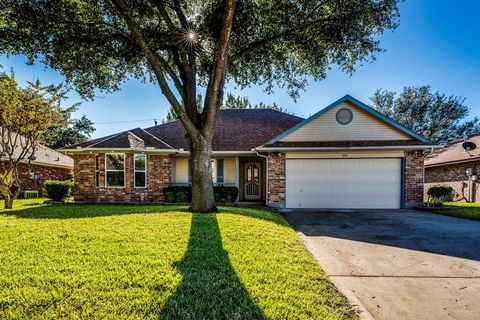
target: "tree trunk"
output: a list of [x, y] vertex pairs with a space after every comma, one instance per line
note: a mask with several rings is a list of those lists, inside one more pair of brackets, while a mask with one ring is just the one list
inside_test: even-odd
[[212, 175], [211, 155], [212, 153], [211, 142], [209, 142], [203, 140], [191, 143], [190, 160], [192, 179], [192, 202], [189, 210], [193, 212], [201, 212], [205, 213], [218, 211], [215, 204]]
[[12, 209], [13, 205], [13, 203], [14, 197], [10, 195], [4, 195], [4, 209]]

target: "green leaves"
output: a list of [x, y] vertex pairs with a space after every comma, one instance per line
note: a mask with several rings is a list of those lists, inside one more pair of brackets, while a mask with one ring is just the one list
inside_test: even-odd
[[[240, 1], [236, 7], [235, 17], [229, 51], [229, 64], [227, 79], [243, 87], [254, 84], [262, 85], [269, 91], [275, 86], [287, 89], [294, 97], [306, 86], [306, 79], [310, 77], [316, 80], [324, 79], [331, 64], [335, 64], [350, 74], [358, 64], [372, 60], [374, 54], [380, 51], [377, 37], [387, 29], [394, 29], [398, 23], [397, 0], [330, 0], [324, 1], [264, 0], [260, 1]], [[95, 89], [110, 91], [117, 90], [120, 83], [131, 77], [150, 78], [151, 69], [119, 14], [109, 1], [77, 0], [38, 1], [16, 0], [4, 0], [0, 6], [0, 53], [24, 54], [33, 60], [38, 59], [65, 75], [68, 83], [72, 83], [84, 97], [93, 98]], [[178, 31], [172, 35], [156, 6], [147, 1], [138, 0], [127, 2], [149, 47], [164, 60], [179, 77], [183, 76], [175, 57], [179, 54], [177, 34], [181, 33], [183, 27], [174, 5], [175, 1], [164, 1], [167, 12]], [[197, 78], [200, 84], [208, 83], [217, 42], [221, 34], [223, 0], [181, 1], [180, 9], [190, 25], [199, 31], [200, 41], [194, 62]]]
[[469, 115], [469, 109], [463, 97], [453, 95], [449, 96], [438, 92], [433, 92], [430, 86], [420, 86], [416, 87], [405, 87], [400, 94], [386, 90], [377, 90], [371, 99], [376, 109], [392, 119], [433, 142], [444, 144], [451, 142], [456, 139], [462, 138], [480, 130], [480, 123], [477, 117], [468, 121], [463, 121]]

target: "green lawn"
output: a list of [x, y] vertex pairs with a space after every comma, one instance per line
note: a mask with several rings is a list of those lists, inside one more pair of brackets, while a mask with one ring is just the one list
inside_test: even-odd
[[186, 207], [113, 205], [42, 205], [40, 200], [16, 201], [14, 210], [0, 212], [0, 319], [100, 319], [357, 319], [345, 298], [338, 293], [286, 221], [278, 214], [266, 211], [230, 208], [222, 208], [219, 214], [192, 214], [184, 211]]
[[436, 211], [433, 213], [437, 213], [452, 216], [476, 220], [480, 220], [480, 203], [474, 203], [452, 202], [445, 202], [444, 205], [449, 206], [455, 207], [455, 210]]

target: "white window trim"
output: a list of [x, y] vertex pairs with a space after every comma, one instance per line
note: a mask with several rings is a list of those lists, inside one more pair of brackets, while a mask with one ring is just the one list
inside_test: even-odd
[[217, 182], [217, 159], [211, 159], [212, 176], [213, 183], [216, 184]]
[[[148, 156], [145, 154], [134, 154], [133, 157], [133, 165], [134, 169], [133, 182], [134, 188], [143, 189], [147, 188], [148, 184], [147, 179], [147, 164]], [[145, 169], [143, 170], [136, 171], [135, 161], [136, 156], [144, 156], [145, 158]], [[135, 179], [136, 172], [141, 172], [145, 174], [145, 185], [143, 186], [136, 186]]]
[[[98, 164], [99, 164], [99, 160], [100, 154], [95, 154], [95, 175], [94, 180], [95, 188], [99, 188], [100, 186], [100, 168]], [[98, 174], [98, 182], [97, 179], [97, 172]]]
[[[126, 159], [126, 155], [125, 153], [109, 152], [110, 153], [105, 153], [105, 160], [104, 158], [105, 164], [104, 162], [105, 168], [104, 167], [105, 175], [105, 179], [104, 183], [106, 188], [125, 188], [126, 179], [126, 173], [125, 169], [126, 167], [125, 163]], [[107, 183], [108, 179], [107, 178], [107, 172], [119, 172], [123, 170], [108, 170], [107, 167], [107, 155], [111, 155], [109, 154], [123, 155], [124, 161], [123, 165], [124, 167], [123, 171], [124, 177], [124, 182], [123, 186], [108, 186]]]

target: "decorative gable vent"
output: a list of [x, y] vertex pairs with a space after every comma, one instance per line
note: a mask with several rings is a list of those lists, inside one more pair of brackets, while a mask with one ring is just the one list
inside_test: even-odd
[[342, 125], [346, 125], [350, 123], [353, 119], [353, 113], [350, 109], [346, 108], [342, 108], [338, 110], [336, 114], [336, 119], [338, 123]]

